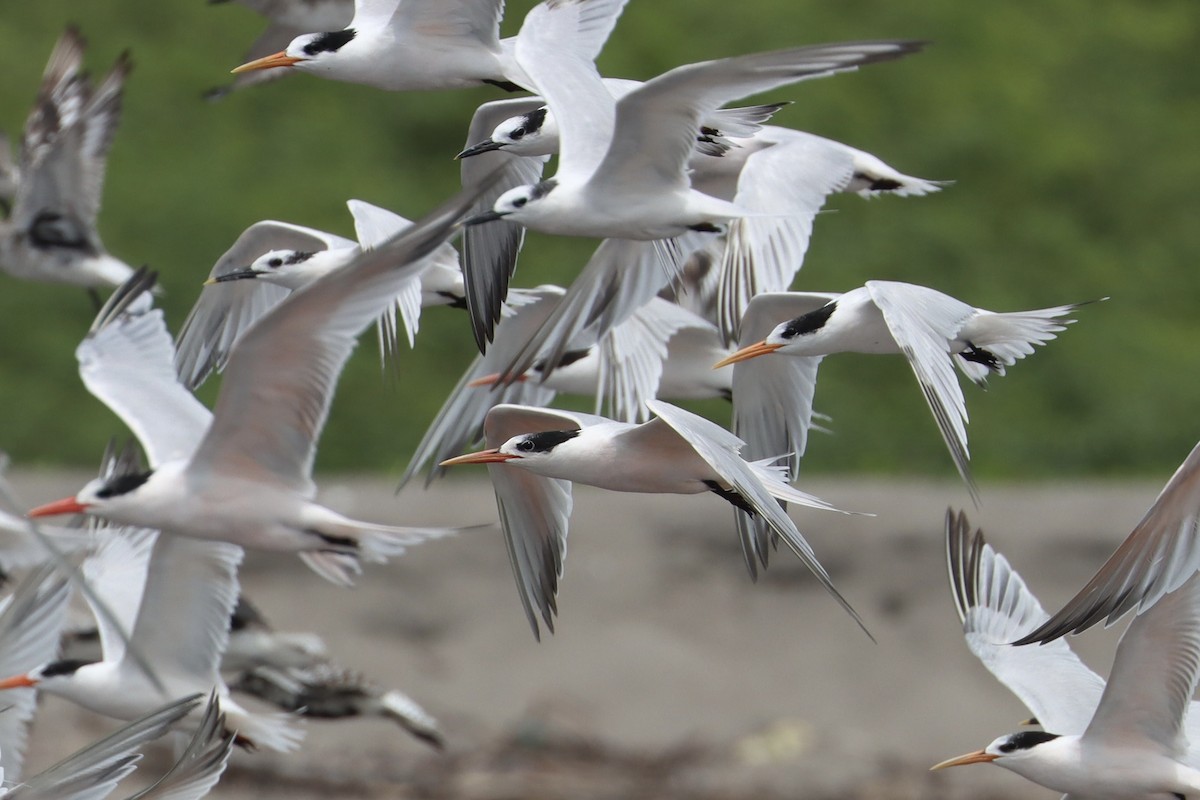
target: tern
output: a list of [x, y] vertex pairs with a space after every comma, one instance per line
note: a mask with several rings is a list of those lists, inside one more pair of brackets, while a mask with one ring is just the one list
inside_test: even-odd
[[[200, 692], [217, 691], [222, 712], [247, 746], [259, 746], [278, 751], [294, 750], [303, 734], [286, 715], [249, 713], [232, 700], [218, 670], [228, 638], [230, 613], [238, 595], [237, 571], [244, 551], [232, 544], [164, 534], [148, 529], [106, 530], [82, 568], [89, 585], [117, 613], [115, 624], [96, 613], [102, 652], [100, 661], [54, 658], [0, 680], [0, 689], [31, 687], [57, 694], [96, 713], [119, 719], [131, 720], [168, 701]], [[104, 472], [119, 479], [130, 474], [132, 452], [125, 452]], [[130, 655], [134, 649], [151, 663], [152, 676]], [[185, 723], [193, 729], [201, 723], [198, 709]], [[128, 647], [120, 635], [128, 631]]]
[[[463, 186], [472, 185], [483, 175], [500, 168], [503, 173], [491, 191], [481, 196], [475, 208], [480, 214], [492, 209], [500, 195], [511, 189], [540, 181], [544, 165], [559, 149], [558, 128], [549, 109], [539, 97], [493, 101], [480, 106], [472, 117], [465, 149], [459, 153]], [[506, 296], [526, 230], [518, 223], [500, 220], [488, 225], [469, 226], [464, 233], [463, 243], [466, 302], [479, 350], [484, 352], [500, 317], [500, 303]], [[735, 146], [730, 138], [752, 136], [784, 103], [746, 108], [718, 109], [702, 121], [694, 146], [693, 168], [703, 169], [708, 156], [721, 156]], [[603, 84], [617, 96], [642, 85], [638, 82], [606, 79]]]
[[[561, 133], [559, 167], [555, 177], [501, 194], [492, 210], [471, 218], [470, 225], [506, 218], [547, 234], [649, 240], [671, 238], [690, 230], [717, 231], [726, 222], [752, 212], [692, 189], [686, 169], [700, 121], [722, 105], [748, 95], [916, 52], [923, 43], [902, 41], [850, 43], [805, 47], [690, 64], [668, 72], [615, 100], [597, 72], [594, 63], [557, 46], [572, 15], [551, 13], [547, 3], [530, 10], [514, 47], [515, 58], [555, 116]], [[561, 0], [555, 7], [570, 5], [570, 0]]]
[[[813, 309], [778, 324], [763, 340], [746, 346], [715, 365], [714, 369], [772, 354], [810, 359], [841, 352], [882, 354], [901, 353], [907, 358], [957, 469], [975, 499], [979, 495], [970, 471], [966, 431], [967, 413], [961, 388], [954, 374], [955, 365], [973, 382], [983, 386], [989, 374], [1004, 375], [1006, 368], [1052, 339], [1074, 320], [1064, 319], [1082, 304], [1072, 304], [1028, 311], [997, 313], [974, 307], [929, 287], [893, 281], [868, 281], [864, 286], [845, 293]], [[779, 413], [778, 402], [785, 401], [784, 415], [788, 425], [803, 424], [804, 407], [811, 409], [811, 392], [815, 384], [815, 363], [811, 364], [812, 378], [806, 381], [802, 391], [780, 398], [754, 388], [742, 395], [741, 411], [750, 417]], [[773, 442], [776, 453], [795, 452], [794, 440]], [[781, 308], [780, 294], [762, 302]], [[777, 371], [794, 368], [775, 358]], [[747, 311], [748, 316], [761, 299], [755, 297]], [[739, 399], [735, 377], [734, 404], [738, 410]], [[800, 302], [807, 302], [811, 296], [800, 296]]]
[[[176, 346], [176, 365], [182, 384], [194, 390], [214, 371], [222, 370], [236, 341], [251, 325], [292, 292], [349, 263], [365, 249], [371, 249], [411, 225], [411, 220], [360, 200], [348, 200], [347, 205], [355, 222], [358, 242], [312, 228], [271, 220], [251, 224], [215, 263], [197, 301], [182, 326]], [[421, 272], [398, 288], [395, 303], [380, 317], [379, 332], [383, 357], [395, 354], [398, 334], [397, 312], [411, 346], [415, 339], [422, 308], [440, 305], [463, 306], [463, 281], [456, 250], [448, 243], [439, 247]]]
[[467, 190], [396, 237], [292, 295], [243, 334], [231, 353], [214, 411], [210, 413], [176, 378], [172, 345], [159, 310], [151, 310], [146, 293], [154, 278], [142, 272], [112, 298], [77, 351], [81, 374], [90, 391], [112, 408], [138, 437], [149, 458], [151, 470], [91, 482], [74, 496], [33, 509], [28, 516], [83, 513], [130, 525], [262, 549], [298, 552], [307, 564], [328, 580], [347, 585], [360, 568], [360, 560], [379, 561], [402, 552], [405, 546], [448, 533], [444, 528], [401, 528], [353, 520], [313, 501], [312, 461], [339, 376], [360, 332], [388, 309], [399, 287], [422, 270], [426, 257], [447, 240], [480, 189]]
[[[513, 59], [513, 41], [499, 39], [499, 26], [504, 9], [504, 0], [355, 0], [354, 17], [345, 29], [300, 35], [283, 50], [235, 67], [233, 73], [284, 68], [307, 72], [330, 79], [363, 84], [390, 91], [433, 90], [479, 87], [488, 84], [512, 91], [528, 88], [528, 80]], [[541, 5], [553, 12], [559, 5], [587, 6], [582, 14], [569, 9], [576, 32], [559, 40], [555, 46], [577, 48], [583, 58], [594, 61], [627, 0], [547, 0]]]
[[120, 117], [123, 86], [132, 64], [127, 53], [120, 55], [108, 75], [94, 89], [81, 64], [86, 42], [75, 28], [67, 28], [50, 56], [35, 105], [25, 125], [18, 171], [19, 178], [9, 218], [0, 223], [0, 269], [23, 279], [71, 284], [93, 289], [119, 286], [134, 272], [129, 266], [106, 252], [96, 228], [107, 155]]
[[1200, 568], [1200, 551], [1196, 536], [1200, 526], [1200, 444], [1197, 444], [1169, 480], [1150, 508], [1124, 541], [1081, 590], [1046, 622], [1019, 640], [1020, 644], [1051, 641], [1068, 633], [1079, 633], [1104, 619], [1109, 626], [1132, 609], [1144, 616], [1165, 595], [1184, 585]]
[[1200, 666], [1200, 580], [1191, 579], [1134, 620], [1121, 638], [1107, 685], [1081, 663], [1062, 641], [1046, 647], [1013, 647], [1003, 642], [1047, 618], [1020, 578], [977, 532], [972, 539], [965, 515], [947, 514], [947, 539], [952, 586], [970, 646], [986, 665], [1027, 704], [1045, 731], [1023, 731], [998, 738], [983, 749], [938, 763], [932, 769], [991, 762], [1048, 788], [1078, 798], [1141, 798], [1190, 797], [1200, 792], [1200, 750], [1195, 742], [1200, 720], [1186, 721]]
[[837, 510], [823, 501], [786, 484], [780, 471], [760, 462], [747, 462], [737, 454], [743, 442], [716, 424], [660, 400], [647, 403], [655, 418], [639, 425], [617, 422], [591, 415], [513, 405], [497, 405], [486, 415], [485, 430], [489, 449], [449, 459], [441, 465], [487, 464], [496, 494], [501, 523], [525, 612], [535, 637], [541, 638], [535, 610], [552, 633], [557, 591], [565, 554], [572, 481], [616, 491], [685, 494], [715, 493], [741, 512], [762, 516], [861, 627], [861, 618], [835, 588], [816, 554], [775, 500], [782, 500], [820, 509]]

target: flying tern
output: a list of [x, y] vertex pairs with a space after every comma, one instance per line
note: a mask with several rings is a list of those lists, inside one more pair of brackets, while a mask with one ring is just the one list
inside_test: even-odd
[[[188, 388], [196, 388], [214, 371], [222, 370], [237, 339], [255, 322], [288, 295], [352, 261], [364, 249], [371, 249], [412, 224], [408, 219], [358, 199], [346, 202], [355, 223], [358, 242], [315, 229], [279, 221], [262, 221], [251, 225], [215, 263], [196, 303], [181, 328], [176, 347], [176, 364], [181, 382]], [[395, 303], [380, 316], [379, 327], [383, 357], [395, 353], [398, 334], [397, 313], [411, 347], [418, 328], [421, 308], [439, 305], [463, 306], [462, 275], [456, 250], [448, 243], [439, 247], [420, 273], [398, 287]]]
[[446, 241], [479, 189], [468, 190], [397, 236], [291, 296], [243, 334], [231, 354], [212, 414], [176, 380], [172, 345], [159, 311], [150, 309], [146, 291], [154, 279], [143, 273], [112, 298], [77, 351], [84, 383], [134, 430], [147, 453], [152, 470], [89, 483], [77, 495], [30, 510], [29, 517], [84, 512], [115, 522], [262, 549], [298, 552], [308, 565], [328, 579], [346, 585], [357, 572], [360, 560], [380, 561], [410, 545], [447, 532], [444, 528], [401, 528], [353, 520], [313, 501], [316, 488], [310, 476], [316, 448], [338, 377], [362, 330], [390, 307], [398, 287], [420, 272], [428, 256]]
[[123, 87], [132, 65], [127, 53], [120, 55], [108, 75], [94, 89], [81, 64], [86, 42], [75, 28], [68, 28], [56, 44], [45, 70], [37, 100], [25, 126], [18, 171], [18, 183], [9, 218], [0, 223], [0, 268], [12, 275], [31, 280], [73, 284], [91, 289], [120, 286], [134, 270], [106, 252], [96, 228], [107, 155], [120, 117]]
[[571, 15], [550, 13], [546, 3], [530, 11], [515, 44], [515, 58], [554, 114], [560, 130], [560, 162], [554, 178], [505, 192], [491, 210], [468, 221], [476, 224], [504, 218], [543, 232], [563, 235], [650, 240], [669, 238], [690, 230], [716, 231], [727, 221], [751, 213], [737, 205], [693, 190], [686, 169], [702, 119], [724, 104], [754, 93], [880, 61], [894, 59], [919, 50], [922, 42], [869, 42], [811, 46], [692, 64], [668, 71], [615, 101], [596, 70], [594, 63], [555, 46]]
[[[543, 168], [550, 156], [559, 153], [558, 129], [550, 110], [539, 97], [493, 101], [480, 106], [472, 117], [465, 149], [459, 153], [463, 186], [474, 184], [480, 176], [500, 168], [503, 173], [492, 189], [480, 197], [475, 211], [485, 214], [502, 194], [513, 188], [533, 184], [541, 179]], [[505, 298], [523, 240], [525, 227], [514, 222], [500, 220], [488, 225], [469, 226], [463, 234], [463, 255], [466, 301], [478, 347], [482, 353], [492, 338], [493, 326], [500, 320], [500, 302]], [[783, 103], [746, 108], [718, 109], [703, 120], [695, 141], [692, 168], [703, 169], [708, 156], [721, 156], [734, 146], [730, 137], [751, 136]], [[640, 86], [640, 82], [605, 79], [604, 86], [618, 96]]]
[[[218, 670], [228, 637], [230, 615], [238, 592], [237, 571], [244, 551], [235, 545], [166, 534], [147, 529], [106, 530], [82, 568], [86, 579], [118, 616], [114, 624], [96, 614], [102, 653], [100, 661], [54, 658], [0, 680], [0, 689], [31, 687], [61, 696], [94, 712], [118, 719], [131, 720], [168, 701], [216, 689], [229, 724], [247, 745], [282, 751], [294, 750], [303, 734], [285, 714], [251, 714], [232, 700]], [[153, 667], [151, 676], [130, 656], [131, 648], [144, 656]], [[191, 730], [202, 723], [199, 709], [185, 722]], [[118, 477], [130, 474], [121, 463], [111, 471]], [[121, 633], [128, 632], [128, 648]]]
[[[234, 68], [233, 73], [282, 68], [294, 69], [341, 81], [364, 84], [391, 91], [432, 90], [476, 87], [489, 84], [512, 91], [528, 88], [529, 81], [513, 59], [513, 40], [499, 40], [499, 26], [504, 10], [504, 0], [355, 0], [354, 17], [343, 30], [304, 34], [294, 39], [285, 49]], [[547, 0], [542, 5], [553, 11], [560, 5], [587, 6], [581, 14], [568, 9], [574, 31], [558, 40], [557, 47], [570, 47], [588, 60], [595, 60], [627, 0]]]
[[616, 491], [685, 494], [715, 493], [741, 512], [762, 516], [861, 627], [863, 622], [836, 589], [805, 539], [775, 500], [781, 500], [833, 511], [830, 504], [787, 485], [780, 471], [760, 462], [746, 462], [738, 454], [742, 441], [711, 422], [660, 400], [647, 403], [655, 418], [637, 426], [590, 415], [513, 405], [495, 406], [484, 421], [488, 449], [443, 461], [442, 466], [486, 463], [496, 492], [502, 527], [526, 615], [536, 638], [539, 634], [537, 613], [552, 632], [557, 589], [562, 572], [573, 481]]
[[1200, 444], [1197, 444], [1169, 480], [1153, 504], [1131, 533], [1081, 590], [1046, 622], [1020, 639], [1018, 643], [1049, 642], [1068, 633], [1079, 633], [1104, 619], [1110, 625], [1132, 609], [1145, 616], [1168, 592], [1173, 592], [1183, 585], [1200, 569], [1200, 549], [1197, 545], [1197, 532], [1200, 528]]
[[965, 515], [947, 514], [948, 551], [952, 586], [969, 644], [991, 671], [1025, 701], [1045, 730], [1020, 732], [1000, 737], [984, 748], [937, 764], [932, 769], [991, 762], [1072, 798], [1140, 798], [1187, 797], [1200, 792], [1200, 750], [1194, 742], [1200, 720], [1186, 721], [1200, 666], [1200, 580], [1191, 579], [1134, 620], [1121, 638], [1107, 685], [1081, 663], [1062, 641], [1046, 647], [1013, 647], [1005, 642], [1038, 624], [1047, 616], [1006, 561], [984, 542], [978, 531], [972, 539]]
[[[1064, 318], [1080, 306], [1076, 304], [1027, 311], [998, 313], [976, 308], [928, 287], [892, 281], [869, 281], [866, 285], [843, 294], [816, 309], [779, 323], [764, 339], [744, 347], [717, 364], [714, 369], [771, 354], [810, 358], [841, 352], [886, 354], [903, 353], [909, 362], [961, 477], [976, 499], [978, 491], [970, 474], [966, 431], [967, 413], [960, 385], [953, 374], [955, 365], [972, 381], [983, 386], [989, 373], [1003, 375], [1007, 366], [1032, 353], [1035, 345], [1045, 344], [1074, 320]], [[801, 423], [805, 406], [811, 407], [811, 393], [772, 398], [753, 388], [741, 398], [745, 415], [778, 414], [777, 403], [786, 401], [784, 416]], [[792, 452], [793, 440], [777, 442], [777, 453]], [[812, 378], [803, 388], [809, 393], [815, 383], [815, 363]], [[777, 359], [777, 369], [793, 368]], [[735, 384], [734, 403], [737, 409], [740, 398]], [[777, 298], [766, 302], [779, 305]]]

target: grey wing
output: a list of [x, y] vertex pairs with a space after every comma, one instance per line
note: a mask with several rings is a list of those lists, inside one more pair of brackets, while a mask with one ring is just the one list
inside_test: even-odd
[[[468, 226], [463, 233], [462, 258], [467, 307], [478, 347], [482, 353], [492, 339], [494, 327], [500, 319], [502, 307], [524, 238], [524, 226], [501, 219], [485, 225]], [[462, 185], [474, 185], [481, 177], [502, 168], [500, 179], [487, 191], [481, 194], [472, 209], [472, 214], [491, 210], [499, 196], [509, 189], [535, 183], [541, 178], [548, 156], [526, 157], [495, 150], [460, 160]], [[518, 98], [485, 103], [478, 108], [472, 118], [467, 138], [468, 147], [487, 139], [499, 123], [510, 117], [528, 113], [546, 104], [539, 98]]]
[[499, 47], [499, 27], [504, 11], [504, 0], [403, 0], [396, 7], [391, 19], [392, 28], [397, 31], [411, 31], [426, 37], [466, 38], [483, 47], [494, 50]]
[[133, 771], [138, 758], [137, 750], [147, 743], [164, 735], [170, 727], [189, 713], [200, 701], [200, 695], [192, 695], [169, 704], [134, 721], [23, 782], [4, 797], [22, 800], [99, 800], [109, 795], [119, 781]]
[[1049, 641], [1069, 633], [1080, 633], [1105, 618], [1110, 625], [1133, 608], [1143, 614], [1167, 593], [1176, 590], [1200, 570], [1200, 448], [1198, 443], [1174, 474], [1137, 526], [1084, 587], [1043, 625], [1020, 640], [1020, 644]]
[[548, 405], [556, 393], [534, 380], [518, 381], [493, 387], [471, 386], [472, 382], [502, 372], [516, 353], [522, 348], [556, 307], [563, 294], [561, 287], [543, 286], [526, 293], [534, 299], [515, 309], [511, 315], [501, 320], [493, 347], [484, 355], [476, 358], [450, 394], [418, 445], [399, 483], [401, 488], [427, 464], [432, 463], [426, 485], [442, 475], [446, 468], [437, 466], [440, 462], [463, 452], [484, 437], [484, 421], [489, 410], [496, 405], [505, 404], [533, 406], [538, 407]]
[[174, 363], [174, 346], [164, 324], [161, 310], [152, 308], [149, 291], [154, 282], [154, 275], [141, 270], [113, 294], [98, 315], [91, 329], [76, 350], [83, 382], [91, 393], [106, 404], [134, 432], [154, 467], [171, 460], [190, 457], [211, 420], [210, 412], [177, 380]]
[[209, 698], [202, 720], [182, 752], [168, 771], [152, 785], [128, 797], [127, 800], [197, 800], [207, 795], [220, 779], [228, 762], [237, 733], [227, 729], [224, 716], [220, 711], [215, 691]]
[[[66, 621], [67, 605], [70, 594], [67, 580], [51, 566], [43, 566], [34, 570], [19, 583], [14, 593], [3, 601], [3, 609], [0, 613], [0, 672], [5, 676], [19, 675], [52, 660], [57, 652], [60, 635]], [[36, 691], [32, 688], [19, 688], [5, 692], [0, 719], [0, 763], [5, 781], [20, 781], [28, 734], [28, 726], [36, 710]]]
[[[556, 595], [566, 553], [568, 526], [572, 505], [572, 486], [570, 481], [540, 476], [519, 468], [498, 464], [489, 466], [507, 549], [524, 610], [535, 637], [540, 639], [539, 614], [550, 632], [554, 632], [554, 617], [557, 612]], [[489, 412], [486, 424], [486, 439], [488, 447], [496, 447], [516, 435], [540, 431], [579, 428], [579, 417], [568, 413], [522, 406], [500, 405]]]
[[665, 190], [686, 189], [685, 166], [695, 146], [695, 135], [702, 118], [727, 103], [758, 92], [812, 78], [822, 77], [870, 63], [901, 57], [920, 49], [920, 42], [854, 42], [812, 46], [741, 56], [687, 65], [669, 70], [618, 100], [612, 143], [596, 171], [593, 187], [599, 192], [609, 185], [662, 186]]
[[701, 328], [714, 329], [690, 311], [661, 298], [654, 297], [622, 323], [609, 331], [599, 343], [601, 385], [598, 400], [604, 400], [613, 419], [625, 422], [640, 422], [649, 418], [646, 402], [657, 396], [671, 340], [684, 329]]
[[[182, 326], [177, 340], [175, 361], [180, 381], [189, 388], [195, 389], [213, 372], [223, 368], [236, 341], [253, 324], [290, 293], [287, 288], [257, 279], [206, 283]], [[268, 220], [252, 224], [217, 261], [209, 274], [209, 281], [243, 270], [257, 258], [272, 250], [293, 250], [311, 252], [354, 246], [354, 242], [317, 230], [284, 222]]]
[[786, 138], [751, 155], [740, 173], [734, 204], [759, 215], [732, 220], [729, 224], [721, 266], [721, 280], [718, 295], [718, 326], [729, 342], [738, 338], [738, 325], [750, 301], [761, 292], [786, 292], [804, 261], [816, 216], [830, 194], [845, 188], [854, 174], [852, 155], [828, 140], [802, 135]]
[[317, 441], [327, 416], [336, 382], [363, 329], [380, 317], [392, 303], [397, 289], [425, 267], [425, 259], [450, 237], [479, 192], [486, 188], [486, 182], [463, 192], [391, 240], [354, 258], [350, 263], [294, 293], [244, 335], [230, 357], [215, 409], [213, 421], [189, 468], [197, 471], [228, 472], [307, 493], [312, 492], [311, 469]]
[[995, 677], [1023, 702], [1046, 731], [1062, 735], [1080, 735], [1088, 727], [1105, 687], [1105, 681], [1084, 664], [1063, 640], [1044, 646], [1012, 646], [1012, 642], [1049, 617], [1008, 561], [984, 540], [981, 530], [972, 530], [965, 513], [946, 512], [947, 559], [951, 588], [969, 649]]
[[20, 180], [20, 171], [18, 163], [14, 155], [9, 138], [6, 134], [0, 133], [0, 206], [5, 210], [6, 214], [11, 210]]
[[602, 241], [582, 271], [572, 283], [560, 305], [529, 344], [511, 362], [504, 372], [513, 376], [526, 374], [536, 362], [540, 362], [544, 376], [549, 375], [585, 334], [593, 339], [601, 337], [647, 303], [672, 281], [677, 270], [676, 257], [678, 251], [686, 248], [698, 233], [676, 239], [677, 246], [664, 242], [609, 239]]
[[219, 680], [218, 665], [228, 640], [230, 617], [236, 603], [238, 591], [237, 571], [243, 556], [241, 547], [227, 543], [169, 534], [157, 536], [152, 549], [140, 608], [130, 639], [130, 645], [152, 665], [163, 665], [164, 671], [187, 677], [198, 685], [213, 685]]
[[[821, 357], [768, 356], [739, 362], [733, 366], [732, 391], [732, 432], [746, 443], [741, 455], [751, 461], [770, 459], [786, 463], [788, 477], [794, 481], [798, 476], [812, 422], [815, 387]], [[839, 295], [823, 293], [765, 293], [752, 299], [742, 319], [739, 346], [746, 346], [762, 340], [779, 324], [824, 306]], [[773, 537], [765, 519], [738, 515], [737, 520], [740, 540], [751, 576], [757, 577], [757, 563], [767, 566]]]
[[1176, 590], [1160, 598], [1151, 608], [1134, 618], [1120, 642], [1106, 689], [1094, 716], [1083, 737], [1084, 742], [1124, 746], [1152, 744], [1169, 757], [1178, 757], [1186, 751], [1187, 741], [1183, 733], [1183, 723], [1200, 671], [1200, 579], [1193, 577]]
[[[738, 453], [743, 443], [738, 437], [707, 420], [663, 401], [653, 400], [648, 404], [652, 413], [686, 442], [753, 510], [755, 514], [763, 518], [774, 533], [780, 536], [825, 588], [866, 632], [865, 626], [858, 614], [832, 584], [832, 580], [812, 549], [776, 500], [785, 499], [817, 505], [820, 501], [797, 492], [786, 499], [785, 484], [781, 476], [770, 477], [767, 470], [742, 459]], [[768, 480], [778, 483], [769, 490], [766, 484]]]
[[908, 360], [958, 471], [973, 499], [978, 501], [978, 490], [970, 471], [966, 426], [969, 417], [950, 353], [950, 342], [955, 338], [963, 323], [977, 312], [973, 307], [934, 290], [906, 283], [869, 280], [866, 285], [872, 299], [881, 312], [894, 339]]

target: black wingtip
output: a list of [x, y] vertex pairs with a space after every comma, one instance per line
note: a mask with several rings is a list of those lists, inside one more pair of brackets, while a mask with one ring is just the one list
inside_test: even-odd
[[93, 333], [103, 328], [123, 313], [144, 293], [153, 292], [157, 282], [157, 272], [144, 265], [139, 268], [119, 287], [112, 294], [101, 308], [88, 333]]

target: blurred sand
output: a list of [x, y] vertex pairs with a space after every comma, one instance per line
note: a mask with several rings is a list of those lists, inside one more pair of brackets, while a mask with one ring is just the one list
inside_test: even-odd
[[[536, 644], [524, 620], [499, 531], [488, 529], [421, 546], [387, 567], [370, 569], [353, 591], [327, 585], [292, 557], [249, 556], [242, 585], [277, 628], [319, 631], [341, 662], [407, 692], [440, 720], [450, 747], [439, 755], [384, 721], [312, 722], [300, 754], [238, 753], [214, 798], [500, 798], [1053, 797], [1001, 769], [985, 766], [929, 774], [929, 764], [981, 746], [1015, 727], [1026, 711], [967, 653], [944, 577], [942, 522], [946, 506], [970, 503], [955, 483], [825, 480], [803, 486], [843, 508], [877, 513], [875, 517], [792, 511], [840, 589], [863, 616], [878, 642], [873, 645], [788, 552], [780, 552], [757, 585], [747, 579], [728, 506], [716, 497], [637, 496], [578, 488], [556, 634]], [[1162, 484], [1147, 483], [984, 486], [984, 508], [971, 514], [1049, 608], [1067, 599], [1141, 517]], [[324, 478], [323, 501], [353, 516], [400, 524], [470, 524], [496, 518], [490, 484], [468, 480], [393, 495], [388, 481]], [[113, 726], [61, 702], [47, 702], [36, 731], [30, 764], [44, 766]], [[75, 490], [85, 475], [11, 475], [24, 502], [41, 503]], [[1092, 666], [1107, 675], [1115, 631], [1090, 633], [1073, 642]]]

